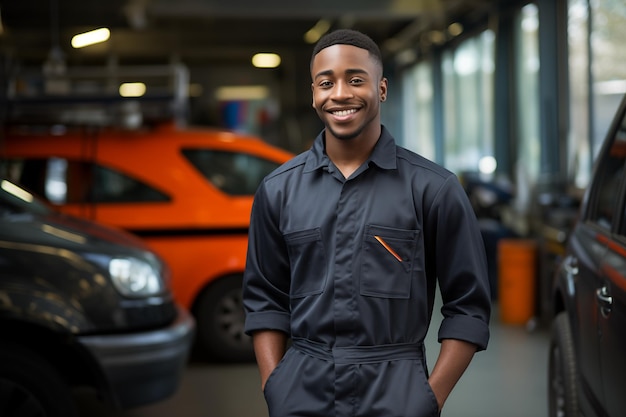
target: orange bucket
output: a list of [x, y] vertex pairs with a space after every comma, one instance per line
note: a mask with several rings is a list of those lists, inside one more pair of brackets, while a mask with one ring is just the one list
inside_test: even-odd
[[535, 241], [526, 239], [501, 239], [498, 243], [498, 294], [500, 318], [503, 323], [510, 324], [525, 324], [535, 316], [535, 285], [537, 250], [537, 245]]

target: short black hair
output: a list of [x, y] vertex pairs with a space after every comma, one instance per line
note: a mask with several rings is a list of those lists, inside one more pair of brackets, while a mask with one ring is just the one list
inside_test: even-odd
[[326, 48], [337, 44], [354, 46], [368, 51], [371, 57], [372, 57], [380, 64], [381, 68], [383, 62], [382, 55], [378, 46], [369, 36], [359, 31], [351, 29], [339, 29], [326, 34], [320, 38], [314, 47], [311, 58], [311, 66], [316, 55], [322, 50]]

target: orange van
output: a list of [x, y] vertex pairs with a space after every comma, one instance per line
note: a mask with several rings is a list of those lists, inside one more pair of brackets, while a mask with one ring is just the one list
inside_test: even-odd
[[244, 313], [241, 303], [241, 285], [246, 255], [248, 226], [253, 195], [262, 178], [294, 155], [254, 137], [219, 130], [179, 128], [172, 124], [165, 124], [157, 127], [128, 130], [120, 128], [93, 128], [72, 129], [61, 127], [43, 129], [9, 130], [0, 146], [1, 166], [9, 178], [44, 198], [61, 211], [127, 230], [139, 236], [168, 263], [172, 271], [172, 286], [176, 300], [192, 312], [197, 321], [197, 343], [212, 356], [219, 360], [242, 361], [253, 359], [251, 341], [243, 332]]

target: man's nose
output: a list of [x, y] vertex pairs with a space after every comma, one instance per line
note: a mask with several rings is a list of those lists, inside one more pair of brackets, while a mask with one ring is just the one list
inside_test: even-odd
[[349, 84], [345, 82], [340, 81], [335, 84], [335, 86], [333, 90], [332, 98], [336, 100], [342, 100], [348, 98], [352, 96], [352, 92]]

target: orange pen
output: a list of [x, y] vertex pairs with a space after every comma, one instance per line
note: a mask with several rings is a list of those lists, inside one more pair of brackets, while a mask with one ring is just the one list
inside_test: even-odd
[[374, 238], [391, 254], [400, 262], [403, 262], [402, 258], [379, 236], [375, 235]]

